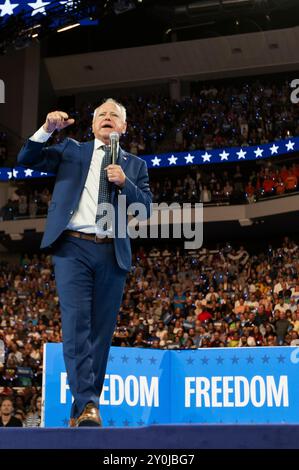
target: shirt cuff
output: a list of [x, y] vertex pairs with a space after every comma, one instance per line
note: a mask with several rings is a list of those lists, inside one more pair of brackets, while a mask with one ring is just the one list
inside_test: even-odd
[[42, 143], [46, 142], [50, 137], [52, 134], [52, 132], [46, 132], [43, 128], [43, 126], [35, 132], [30, 138], [30, 140], [35, 142]]

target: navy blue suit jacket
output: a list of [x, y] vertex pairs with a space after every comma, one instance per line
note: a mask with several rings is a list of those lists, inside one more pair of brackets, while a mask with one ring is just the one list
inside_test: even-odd
[[[81, 143], [67, 137], [62, 143], [49, 146], [29, 140], [28, 139], [20, 151], [17, 158], [19, 164], [42, 172], [50, 172], [56, 174], [56, 180], [51, 202], [49, 206], [46, 227], [41, 246], [43, 248], [51, 246], [66, 228], [79, 203], [89, 169], [94, 148], [94, 140]], [[126, 176], [125, 185], [121, 190], [113, 184], [112, 201], [116, 214], [115, 224], [117, 228], [117, 216], [118, 194], [126, 195], [126, 206], [136, 202], [144, 203], [148, 218], [151, 214], [151, 193], [149, 188], [148, 173], [145, 161], [120, 149], [117, 162], [122, 168]], [[131, 266], [131, 249], [129, 237], [119, 238], [116, 233], [114, 240], [115, 253], [118, 264], [123, 269], [129, 271]]]

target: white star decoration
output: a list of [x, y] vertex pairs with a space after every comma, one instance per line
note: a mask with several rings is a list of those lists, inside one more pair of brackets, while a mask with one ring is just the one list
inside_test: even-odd
[[30, 176], [31, 178], [33, 171], [32, 169], [26, 169], [24, 170], [25, 176], [26, 177]]
[[36, 0], [36, 2], [34, 3], [28, 3], [28, 4], [33, 10], [31, 14], [31, 16], [33, 16], [39, 13], [46, 15], [46, 12], [45, 7], [52, 2], [45, 2], [42, 0]]
[[245, 159], [245, 154], [246, 156], [247, 151], [243, 151], [242, 149], [238, 152], [236, 152], [238, 156], [238, 159]]
[[10, 3], [10, 0], [5, 0], [5, 3], [1, 5], [0, 6], [1, 13], [0, 16], [3, 17], [6, 15], [11, 15], [14, 13], [13, 10], [20, 5], [18, 4], [14, 4]]
[[254, 152], [256, 156], [256, 158], [258, 157], [262, 157], [262, 154], [264, 150], [259, 148], [259, 147], [255, 150], [254, 151]]
[[219, 154], [220, 158], [221, 156], [221, 161], [226, 160], [228, 160], [229, 153], [224, 150], [223, 149], [222, 153]]
[[286, 144], [284, 145], [286, 146], [288, 151], [293, 150], [294, 150], [294, 148], [295, 142], [291, 142], [289, 139], [289, 142]]
[[49, 173], [43, 172], [39, 173], [42, 175], [40, 176], [46, 175]]
[[210, 162], [210, 159], [212, 155], [207, 153], [207, 152], [206, 150], [205, 154], [202, 155], [203, 161], [204, 162]]
[[176, 162], [178, 158], [179, 157], [175, 157], [174, 155], [170, 155], [172, 156], [169, 158], [168, 157], [169, 165], [174, 164], [176, 164]]
[[153, 164], [153, 166], [160, 166], [160, 163], [161, 159], [159, 159], [156, 155], [155, 158], [151, 160]]
[[189, 153], [188, 154], [186, 157], [184, 157], [186, 161], [186, 163], [193, 163], [193, 160], [195, 157]]
[[279, 146], [278, 146], [273, 143], [272, 147], [270, 147], [271, 155], [276, 154], [277, 154], [277, 152], [279, 148]]
[[18, 170], [13, 169], [13, 171], [7, 171], [7, 175], [8, 179], [11, 179], [12, 177], [16, 178], [18, 173]]

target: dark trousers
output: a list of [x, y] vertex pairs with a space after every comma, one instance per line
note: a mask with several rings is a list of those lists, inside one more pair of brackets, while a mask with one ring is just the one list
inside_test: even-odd
[[115, 256], [113, 243], [105, 244], [97, 244], [91, 241], [68, 236], [60, 240], [54, 249], [53, 260], [57, 289], [59, 297], [62, 320], [63, 350], [64, 358], [70, 389], [74, 399], [71, 412], [71, 417], [77, 418], [82, 412], [87, 403], [92, 402], [98, 406], [100, 396], [104, 380], [110, 345], [122, 299], [124, 285], [127, 272], [119, 268]]

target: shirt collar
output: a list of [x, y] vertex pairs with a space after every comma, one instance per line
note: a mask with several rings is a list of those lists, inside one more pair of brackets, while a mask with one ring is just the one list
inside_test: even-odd
[[94, 148], [95, 150], [100, 148], [101, 146], [105, 146], [106, 144], [99, 139], [95, 138], [94, 143]]
[[[99, 149], [101, 147], [107, 145], [99, 139], [95, 138], [94, 143], [94, 150]], [[117, 145], [117, 153], [119, 150], [119, 142]]]

